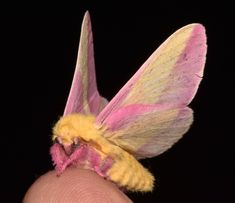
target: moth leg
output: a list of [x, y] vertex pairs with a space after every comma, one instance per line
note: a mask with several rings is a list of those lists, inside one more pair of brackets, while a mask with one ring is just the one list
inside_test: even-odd
[[90, 168], [96, 172], [96, 173], [102, 177], [106, 178], [107, 177], [106, 173], [107, 171], [111, 166], [113, 162], [113, 160], [100, 152], [91, 147], [89, 147], [89, 151], [88, 153], [87, 160], [88, 160], [90, 164]]
[[114, 162], [112, 158], [111, 157], [107, 157], [104, 161], [103, 159], [102, 166], [101, 164], [100, 168], [102, 172], [102, 173], [106, 174], [107, 172], [112, 166]]
[[64, 171], [64, 167], [63, 166], [66, 161], [68, 158], [64, 151], [64, 150], [60, 144], [56, 143], [50, 148], [50, 153], [52, 157], [52, 160], [58, 175], [62, 173]]
[[65, 170], [69, 165], [74, 164], [72, 165], [77, 165], [81, 164], [86, 160], [88, 151], [87, 147], [83, 145], [82, 145], [75, 149], [75, 150], [68, 158], [63, 164], [63, 169]]

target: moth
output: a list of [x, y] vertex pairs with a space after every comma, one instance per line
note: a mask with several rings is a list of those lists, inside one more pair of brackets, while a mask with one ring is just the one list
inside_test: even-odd
[[137, 161], [140, 159], [154, 157], [166, 151], [186, 133], [193, 121], [193, 111], [188, 106], [194, 97], [202, 79], [207, 51], [205, 28], [200, 24], [189, 24], [176, 31], [158, 48], [122, 88], [110, 102], [101, 96], [97, 89], [94, 58], [92, 29], [89, 13], [86, 12], [82, 24], [77, 63], [69, 95], [63, 115], [54, 126], [52, 139], [54, 143], [50, 150], [57, 174], [61, 174], [67, 167], [72, 166], [93, 170], [102, 177], [115, 183], [119, 186], [128, 190], [145, 192], [153, 190], [155, 177]]

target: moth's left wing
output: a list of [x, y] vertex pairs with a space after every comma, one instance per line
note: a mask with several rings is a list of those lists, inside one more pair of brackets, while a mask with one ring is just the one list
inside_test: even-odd
[[100, 96], [97, 89], [94, 58], [93, 40], [90, 17], [87, 11], [83, 20], [81, 32], [78, 56], [76, 67], [72, 84], [66, 106], [64, 111], [64, 115], [75, 113], [92, 114], [97, 115], [104, 107], [107, 103], [107, 100]]

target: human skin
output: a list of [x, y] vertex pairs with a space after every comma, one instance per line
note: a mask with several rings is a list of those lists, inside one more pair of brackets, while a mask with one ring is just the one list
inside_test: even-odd
[[43, 175], [38, 179], [32, 185], [27, 192], [24, 198], [23, 203], [45, 203], [52, 202], [60, 203], [65, 202], [74, 203], [72, 202], [81, 203], [94, 203], [92, 202], [101, 203], [131, 203], [132, 201], [122, 192], [118, 188], [118, 187], [109, 181], [105, 180], [94, 172], [90, 170], [81, 169], [75, 168], [69, 168], [64, 171], [64, 173], [58, 177], [55, 171], [51, 171]]

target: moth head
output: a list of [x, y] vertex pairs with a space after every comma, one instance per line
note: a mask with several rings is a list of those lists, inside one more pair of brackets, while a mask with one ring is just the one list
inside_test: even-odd
[[57, 141], [64, 146], [69, 146], [73, 144], [78, 144], [81, 142], [88, 142], [89, 140], [89, 134], [94, 134], [89, 132], [94, 128], [93, 126], [94, 116], [90, 116], [79, 114], [71, 114], [60, 118], [60, 119], [56, 124], [53, 129], [53, 135], [52, 139]]

